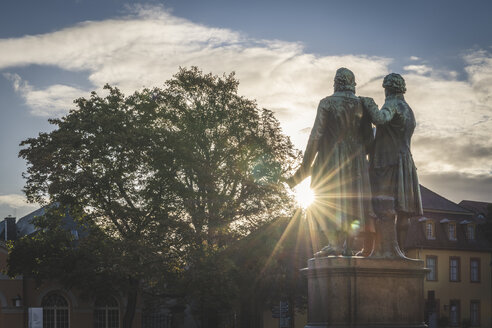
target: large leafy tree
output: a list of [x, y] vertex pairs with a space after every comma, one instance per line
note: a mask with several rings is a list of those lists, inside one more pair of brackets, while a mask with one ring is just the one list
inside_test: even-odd
[[[61, 119], [50, 120], [56, 127], [52, 132], [39, 134], [37, 138], [22, 141], [20, 155], [28, 161], [25, 192], [29, 200], [41, 203], [59, 203], [62, 208], [69, 208], [70, 214], [76, 220], [91, 227], [89, 243], [81, 243], [80, 247], [91, 251], [98, 266], [92, 271], [98, 276], [109, 276], [117, 270], [118, 276], [126, 277], [126, 283], [114, 287], [126, 292], [128, 299], [123, 325], [130, 328], [134, 316], [137, 293], [141, 281], [154, 281], [158, 271], [161, 277], [174, 270], [181, 257], [180, 250], [181, 230], [186, 230], [174, 216], [180, 212], [176, 207], [175, 194], [170, 191], [172, 184], [167, 182], [173, 179], [172, 165], [167, 165], [173, 158], [167, 154], [170, 150], [159, 146], [166, 143], [166, 134], [161, 132], [155, 127], [157, 106], [149, 89], [126, 97], [116, 88], [105, 86], [108, 96], [102, 97], [92, 92], [90, 99], [80, 98], [75, 101], [77, 108]], [[57, 268], [49, 265], [58, 258], [54, 252], [52, 257], [32, 258], [35, 263], [44, 260], [44, 268]], [[50, 275], [68, 284], [66, 270], [60, 270], [60, 274], [50, 271]], [[45, 232], [32, 237], [48, 245], [51, 237]], [[71, 284], [87, 289], [87, 280], [73, 279]], [[43, 273], [35, 269], [29, 273], [38, 278]], [[97, 234], [104, 237], [104, 244], [93, 237]], [[70, 254], [70, 249], [62, 247], [66, 251], [64, 258]], [[120, 280], [111, 278], [111, 284]], [[63, 261], [58, 261], [60, 267], [64, 266]], [[34, 249], [37, 243], [31, 243]], [[106, 246], [99, 250], [97, 246]], [[79, 270], [79, 265], [72, 270]]]
[[[110, 282], [127, 281], [116, 288], [127, 292], [128, 304], [123, 327], [130, 327], [133, 320], [137, 291], [142, 282], [147, 286], [170, 287], [168, 281], [187, 268], [186, 275], [195, 286], [206, 283], [196, 271], [207, 269], [203, 258], [211, 257], [231, 242], [254, 230], [263, 223], [288, 211], [289, 197], [279, 180], [297, 159], [291, 143], [282, 133], [278, 122], [270, 111], [258, 109], [256, 103], [238, 95], [238, 83], [233, 74], [220, 77], [204, 73], [194, 67], [181, 70], [161, 88], [145, 89], [126, 97], [116, 87], [106, 86], [108, 94], [104, 97], [93, 92], [90, 98], [75, 99], [76, 108], [65, 117], [49, 120], [55, 127], [53, 131], [23, 141], [20, 156], [28, 161], [25, 192], [30, 201], [44, 203], [58, 202], [62, 208], [69, 208], [72, 216], [89, 227], [89, 236], [98, 234], [104, 245], [91, 238], [76, 247], [92, 250], [100, 248], [99, 259], [86, 266], [95, 273], [122, 276]], [[16, 271], [44, 277], [34, 266], [19, 265]], [[53, 260], [44, 257], [35, 259], [36, 263]], [[77, 288], [79, 280], [73, 278], [70, 284]], [[110, 260], [102, 261], [109, 253], [103, 250], [111, 250]], [[24, 245], [35, 247], [36, 242]]]
[[234, 264], [222, 252], [232, 242], [262, 226], [265, 222], [291, 212], [290, 200], [283, 186], [279, 182], [283, 174], [290, 171], [298, 156], [288, 138], [282, 134], [279, 124], [270, 110], [258, 110], [256, 103], [237, 94], [238, 82], [233, 75], [219, 77], [209, 74], [203, 75], [196, 67], [189, 70], [181, 70], [174, 79], [167, 82], [166, 92], [157, 96], [168, 126], [175, 132], [173, 142], [177, 169], [176, 189], [180, 197], [180, 208], [185, 209], [182, 217], [192, 228], [188, 261], [189, 267], [186, 273], [189, 288], [187, 294], [193, 297], [204, 327], [216, 327], [218, 318], [217, 309], [226, 309], [232, 305], [237, 289], [234, 283], [237, 276]]
[[205, 242], [219, 246], [227, 243], [227, 238], [247, 233], [266, 220], [285, 212], [288, 199], [283, 186], [278, 183], [282, 175], [289, 170], [296, 157], [289, 139], [282, 133], [278, 122], [271, 111], [265, 109], [259, 110], [255, 102], [241, 97], [237, 93], [238, 83], [233, 74], [221, 78], [210, 74], [203, 75], [196, 67], [189, 70], [182, 70], [171, 80], [166, 83], [166, 88], [163, 93], [156, 96], [168, 129], [174, 130], [172, 143], [174, 163], [177, 167], [176, 190], [180, 197], [180, 207], [186, 214], [183, 218], [188, 219], [193, 228], [198, 243]]

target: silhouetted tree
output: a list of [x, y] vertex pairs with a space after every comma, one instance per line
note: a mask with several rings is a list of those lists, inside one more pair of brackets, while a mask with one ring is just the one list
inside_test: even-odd
[[[204, 306], [215, 304], [204, 299], [200, 289], [209, 286], [212, 269], [224, 274], [233, 271], [233, 266], [221, 267], [215, 256], [232, 242], [256, 229], [265, 222], [288, 212], [290, 199], [280, 180], [298, 158], [288, 138], [282, 134], [279, 124], [271, 111], [258, 109], [256, 103], [237, 94], [238, 83], [233, 74], [221, 77], [202, 73], [197, 67], [182, 69], [161, 88], [145, 89], [125, 97], [118, 88], [105, 85], [108, 95], [102, 97], [93, 92], [90, 98], [80, 98], [74, 101], [76, 106], [66, 117], [48, 120], [56, 126], [54, 130], [23, 141], [19, 156], [27, 160], [26, 185], [24, 189], [29, 201], [44, 203], [58, 202], [62, 208], [69, 208], [72, 216], [82, 224], [88, 226], [91, 234], [99, 234], [102, 245], [92, 238], [80, 242], [78, 250], [66, 249], [86, 255], [101, 246], [100, 257], [85, 267], [95, 274], [123, 277], [127, 284], [117, 284], [127, 293], [128, 301], [123, 326], [130, 327], [134, 317], [137, 292], [142, 283], [151, 288], [169, 288], [169, 281], [179, 275], [188, 282], [174, 286], [193, 286], [187, 293]], [[12, 255], [22, 252], [27, 256], [29, 247], [34, 248], [41, 242], [49, 248], [49, 236], [42, 234], [44, 241], [33, 235], [13, 248]], [[70, 286], [85, 288], [87, 280], [63, 279], [72, 276], [65, 271], [48, 275], [60, 279]], [[27, 273], [38, 278], [48, 277], [33, 266], [18, 265], [11, 271]], [[56, 259], [45, 256], [35, 260], [47, 263], [38, 267], [44, 270]], [[70, 243], [60, 235], [56, 241]], [[75, 271], [79, 264], [65, 268]], [[216, 300], [224, 297], [218, 294]]]

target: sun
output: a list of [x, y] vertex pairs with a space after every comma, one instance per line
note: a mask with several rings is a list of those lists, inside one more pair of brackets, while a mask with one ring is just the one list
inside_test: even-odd
[[307, 178], [294, 188], [294, 195], [296, 200], [302, 208], [306, 209], [307, 208], [313, 203], [315, 198], [313, 190], [310, 187], [310, 178]]

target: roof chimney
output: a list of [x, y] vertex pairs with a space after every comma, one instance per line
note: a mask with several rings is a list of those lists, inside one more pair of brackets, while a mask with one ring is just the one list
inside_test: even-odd
[[6, 241], [9, 240], [15, 240], [17, 236], [16, 218], [10, 215], [4, 219], [4, 225], [5, 223], [4, 232], [4, 236]]

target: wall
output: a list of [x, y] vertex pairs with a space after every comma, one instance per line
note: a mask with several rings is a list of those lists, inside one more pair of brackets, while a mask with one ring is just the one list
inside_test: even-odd
[[[461, 320], [470, 317], [470, 300], [480, 300], [481, 327], [492, 327], [492, 304], [491, 263], [492, 257], [490, 253], [465, 251], [449, 250], [415, 249], [406, 253], [408, 257], [421, 259], [425, 261], [427, 255], [437, 256], [437, 281], [424, 281], [424, 292], [427, 296], [427, 291], [434, 290], [436, 300], [439, 300], [439, 310], [440, 316], [445, 316], [449, 317], [449, 311], [448, 307], [450, 300], [455, 299], [460, 300], [461, 312]], [[460, 282], [449, 282], [449, 256], [460, 257]], [[470, 258], [480, 258], [480, 283], [470, 282]]]
[[[66, 290], [56, 283], [48, 283], [38, 287], [33, 280], [24, 280], [20, 277], [12, 279], [7, 276], [0, 273], [0, 328], [21, 327], [27, 327], [28, 323], [27, 314], [29, 307], [41, 307], [42, 298], [49, 293], [55, 291], [64, 297], [67, 301], [69, 305], [69, 319], [71, 328], [84, 328], [93, 326], [93, 322], [94, 300], [83, 298], [76, 292]], [[139, 296], [133, 328], [141, 328], [141, 307], [142, 303]], [[0, 246], [0, 271], [6, 268], [7, 251], [2, 243]], [[126, 304], [124, 295], [115, 295], [120, 306], [120, 325], [121, 327]], [[12, 299], [19, 295], [22, 299], [22, 307], [14, 307]]]

